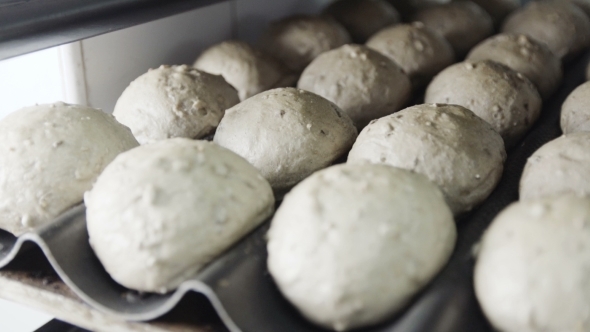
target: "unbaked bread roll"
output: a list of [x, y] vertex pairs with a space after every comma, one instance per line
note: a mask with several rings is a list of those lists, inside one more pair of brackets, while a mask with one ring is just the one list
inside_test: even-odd
[[561, 110], [561, 118], [560, 120], [561, 128], [564, 134], [568, 134], [581, 131], [590, 132], [590, 82], [586, 82], [575, 89], [567, 98], [563, 104]]
[[329, 165], [349, 150], [357, 136], [357, 131], [351, 119], [334, 104], [316, 94], [295, 88], [280, 88], [264, 92], [248, 99], [228, 110], [222, 120], [214, 137], [216, 143], [233, 151], [253, 164], [270, 183], [279, 198], [296, 184], [312, 173]]
[[523, 8], [512, 13], [505, 21], [502, 28], [502, 32], [525, 34], [546, 44], [552, 52], [563, 59], [568, 60], [578, 54], [590, 45], [590, 20], [580, 8], [566, 1], [556, 0], [549, 0], [545, 1], [532, 1]]
[[48, 223], [69, 208], [82, 201], [83, 193], [89, 189], [103, 169], [120, 153], [138, 145], [130, 130], [116, 121], [112, 116], [94, 108], [78, 105], [71, 105], [60, 102], [23, 108], [8, 115], [0, 121], [0, 227], [16, 235], [32, 230], [37, 227]]
[[503, 64], [512, 69], [525, 75], [537, 88], [543, 99], [548, 99], [558, 87], [561, 82], [563, 75], [560, 59], [549, 50], [546, 45], [531, 38], [525, 35], [509, 34], [499, 34], [484, 41], [471, 50], [470, 54], [467, 56], [467, 60], [473, 61], [490, 60]]
[[362, 128], [372, 120], [395, 112], [403, 107], [411, 95], [411, 84], [409, 79], [398, 65], [385, 56], [365, 46], [350, 44], [324, 53], [317, 57], [303, 72], [298, 83], [298, 88], [315, 93], [333, 102], [343, 110], [353, 121], [358, 128]]
[[287, 86], [296, 79], [291, 79], [282, 64], [278, 63], [277, 61], [242, 41], [230, 40], [212, 46], [203, 52], [196, 60], [193, 66], [197, 69], [211, 74], [220, 75], [237, 90], [240, 100], [244, 100], [254, 95], [272, 88]]
[[579, 132], [562, 136], [544, 145], [539, 149], [528, 159], [520, 181], [520, 199], [524, 200], [573, 193], [584, 195], [590, 194], [590, 148], [590, 132]]
[[274, 201], [271, 187], [252, 165], [241, 157], [213, 143], [182, 138], [176, 138], [142, 146], [120, 155], [105, 169], [90, 192], [85, 193], [86, 215], [90, 244], [99, 259], [112, 278], [123, 286], [140, 291], [164, 293], [174, 289], [183, 281], [193, 276], [204, 266], [271, 215], [274, 209]]
[[296, 15], [272, 23], [262, 37], [259, 44], [261, 48], [269, 54], [280, 60], [294, 73], [298, 74], [315, 58], [320, 54], [348, 43], [351, 41], [350, 36], [343, 26], [331, 19], [312, 16]]
[[452, 47], [445, 38], [435, 31], [426, 27], [420, 22], [415, 22], [411, 24], [402, 24], [386, 28], [380, 31], [370, 38], [366, 45], [390, 58], [399, 65], [410, 78], [414, 87], [419, 88], [426, 84], [439, 72], [454, 62], [455, 58], [454, 52]]
[[542, 100], [534, 85], [523, 75], [501, 64], [487, 60], [478, 62], [466, 61], [449, 67], [436, 76], [427, 88], [425, 99], [425, 103], [444, 103], [460, 105], [469, 109], [489, 123], [503, 137], [506, 148], [510, 148], [518, 143], [531, 127], [540, 115]]
[[575, 331], [590, 331], [590, 316], [587, 311], [590, 306], [590, 285], [588, 281], [588, 266], [590, 266], [590, 235], [590, 199], [567, 195], [554, 198], [514, 203], [498, 215], [483, 237], [475, 269], [475, 291], [484, 313], [497, 331], [514, 332]]
[[470, 0], [483, 8], [487, 12], [489, 13], [493, 20], [496, 26], [499, 26], [503, 21], [507, 15], [516, 10], [521, 6], [521, 0]]
[[453, 47], [456, 55], [459, 59], [463, 58], [472, 47], [482, 40], [489, 36], [494, 32], [493, 21], [489, 14], [476, 4], [470, 1], [461, 1], [427, 7], [419, 11], [413, 16], [413, 20], [422, 22], [428, 27], [443, 35]]
[[454, 247], [456, 231], [452, 215], [439, 190], [423, 176], [404, 170], [382, 165], [338, 165], [315, 173], [294, 188], [286, 197], [272, 221], [268, 236], [268, 268], [282, 293], [307, 319], [324, 327], [342, 331], [379, 323], [403, 308], [416, 293], [431, 280], [447, 261]]
[[177, 66], [168, 66], [164, 65], [156, 69], [151, 69], [133, 81], [124, 91], [117, 101], [113, 115], [123, 124], [129, 127], [138, 141], [142, 144], [175, 137], [200, 138], [210, 134], [216, 127], [223, 116], [226, 109], [238, 103], [239, 99], [236, 90], [220, 76], [209, 74], [185, 65]]
[[440, 187], [446, 200], [454, 214], [459, 214], [470, 210], [485, 199], [495, 187], [501, 176], [506, 155], [502, 138], [492, 127], [469, 110], [457, 105], [425, 104], [407, 108], [395, 114], [376, 120], [363, 129], [348, 156], [348, 163], [355, 164], [367, 162], [385, 164], [410, 170], [423, 174]]
[[338, 0], [331, 3], [323, 12], [324, 15], [333, 18], [344, 26], [350, 34], [354, 42], [360, 43], [364, 43], [368, 38], [381, 29], [393, 24], [399, 23], [401, 19], [399, 14], [393, 6], [385, 0]]

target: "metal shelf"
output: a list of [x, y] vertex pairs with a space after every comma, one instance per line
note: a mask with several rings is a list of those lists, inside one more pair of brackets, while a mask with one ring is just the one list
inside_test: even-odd
[[229, 0], [0, 0], [0, 60], [71, 42], [151, 21], [216, 3], [228, 1]]

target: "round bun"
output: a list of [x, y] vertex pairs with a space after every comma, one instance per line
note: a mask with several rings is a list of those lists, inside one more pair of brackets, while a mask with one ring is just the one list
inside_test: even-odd
[[567, 98], [563, 104], [561, 110], [561, 117], [560, 121], [562, 130], [564, 134], [569, 134], [581, 131], [590, 132], [590, 82], [586, 82], [575, 89]]
[[240, 100], [244, 100], [256, 94], [286, 84], [289, 78], [283, 66], [272, 58], [255, 49], [247, 43], [240, 41], [231, 40], [222, 42], [211, 47], [206, 50], [198, 57], [193, 66], [197, 69], [211, 74], [220, 75], [237, 90]]
[[384, 0], [340, 0], [332, 3], [323, 11], [323, 14], [334, 19], [343, 25], [351, 35], [353, 41], [359, 43], [364, 43], [368, 38], [381, 29], [390, 25], [398, 23], [401, 19], [399, 14], [393, 5]]
[[295, 88], [279, 88], [261, 93], [227, 110], [214, 137], [216, 143], [233, 151], [253, 164], [270, 183], [279, 198], [296, 184], [312, 173], [329, 165], [349, 150], [357, 136], [357, 131], [351, 119], [334, 104], [315, 94]]
[[471, 61], [491, 60], [502, 64], [526, 76], [537, 88], [543, 99], [548, 99], [558, 87], [561, 82], [563, 76], [560, 58], [553, 54], [546, 45], [531, 38], [525, 35], [509, 34], [499, 34], [484, 41], [475, 47], [466, 58]]
[[111, 115], [90, 107], [60, 103], [54, 103], [23, 108], [8, 115], [0, 121], [0, 227], [16, 235], [32, 230], [37, 227], [48, 223], [69, 208], [82, 201], [84, 192], [90, 189], [98, 176], [109, 163], [120, 153], [139, 145], [130, 130], [116, 121]]
[[587, 223], [590, 218], [590, 199], [571, 196], [563, 196], [554, 198], [514, 203], [498, 215], [483, 237], [476, 265], [474, 278], [476, 295], [487, 318], [498, 331], [512, 332], [569, 331], [587, 331], [590, 327], [590, 317], [587, 310], [590, 306], [590, 286], [588, 282], [588, 266], [590, 266], [590, 228]]
[[469, 1], [462, 1], [426, 7], [415, 14], [412, 21], [419, 21], [431, 29], [436, 31], [446, 38], [452, 46], [458, 58], [463, 58], [471, 48], [479, 42], [492, 34], [494, 30], [492, 18], [480, 7], [474, 3]]
[[410, 78], [414, 87], [419, 88], [426, 84], [439, 72], [454, 62], [455, 58], [453, 49], [446, 39], [436, 32], [426, 27], [421, 22], [415, 22], [411, 24], [403, 24], [385, 28], [377, 33], [367, 41], [367, 46], [379, 52], [388, 57], [398, 64]]
[[484, 9], [492, 18], [496, 26], [499, 26], [508, 15], [512, 12], [518, 9], [521, 5], [521, 0], [470, 0], [472, 1]]
[[119, 122], [129, 127], [138, 141], [142, 144], [175, 137], [196, 138], [201, 138], [211, 133], [216, 127], [223, 116], [226, 109], [238, 103], [239, 99], [236, 90], [220, 76], [209, 74], [185, 65], [177, 66], [167, 66], [163, 65], [156, 69], [151, 69], [133, 81], [124, 91], [117, 101], [113, 114]]
[[344, 331], [381, 322], [400, 310], [420, 289], [428, 283], [447, 262], [455, 244], [456, 230], [452, 215], [439, 190], [423, 176], [408, 171], [381, 165], [337, 165], [316, 173], [297, 186], [286, 197], [272, 221], [268, 236], [268, 268], [283, 295], [310, 321], [327, 328]]
[[348, 156], [348, 163], [358, 164], [366, 162], [386, 164], [414, 171], [424, 175], [440, 187], [453, 213], [457, 214], [468, 211], [485, 199], [495, 187], [501, 176], [506, 155], [502, 139], [492, 127], [469, 110], [457, 105], [424, 104], [407, 108], [395, 114], [376, 120], [363, 129]]
[[468, 61], [450, 66], [435, 77], [428, 87], [425, 96], [425, 103], [444, 103], [461, 105], [469, 109], [486, 121], [501, 135], [507, 148], [511, 147], [518, 143], [534, 123], [540, 114], [542, 104], [542, 100], [534, 85], [524, 76], [499, 63], [487, 60], [478, 62]]
[[572, 193], [583, 195], [590, 194], [590, 154], [590, 132], [579, 132], [560, 137], [544, 145], [539, 149], [528, 159], [521, 178], [519, 194], [521, 200], [532, 199]]
[[365, 46], [357, 45], [345, 45], [339, 48], [325, 53], [317, 57], [303, 72], [298, 83], [298, 88], [310, 91], [323, 97], [335, 103], [350, 117], [358, 128], [362, 128], [372, 120], [395, 112], [402, 108], [411, 95], [411, 82], [399, 66], [387, 57]]
[[164, 293], [176, 288], [180, 283], [196, 274], [201, 268], [258, 225], [273, 213], [274, 203], [272, 189], [255, 168], [242, 158], [214, 143], [180, 138], [176, 138], [142, 146], [120, 155], [105, 169], [92, 189], [84, 198], [87, 209], [87, 226], [92, 248], [110, 276], [123, 286], [140, 291]]
[[580, 8], [568, 2], [559, 0], [549, 1], [532, 1], [520, 10], [516, 11], [507, 18], [503, 24], [502, 31], [510, 33], [525, 34], [541, 42], [545, 43], [554, 54], [561, 58], [568, 60], [587, 48], [590, 43], [590, 20]]
[[298, 74], [315, 58], [322, 53], [351, 42], [350, 36], [344, 27], [335, 21], [331, 19], [312, 16], [296, 15], [272, 23], [266, 32], [261, 38], [260, 47], [269, 54], [281, 61], [292, 71]]

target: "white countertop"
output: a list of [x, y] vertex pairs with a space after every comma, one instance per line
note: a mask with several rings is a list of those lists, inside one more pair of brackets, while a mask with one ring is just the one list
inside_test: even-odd
[[0, 331], [13, 332], [30, 332], [34, 331], [54, 318], [46, 314], [26, 307], [12, 302], [0, 299]]

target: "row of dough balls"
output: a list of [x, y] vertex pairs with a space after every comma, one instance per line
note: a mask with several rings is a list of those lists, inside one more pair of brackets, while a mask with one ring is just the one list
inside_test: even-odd
[[497, 216], [483, 236], [477, 259], [474, 279], [476, 294], [485, 314], [496, 329], [507, 332], [528, 331], [585, 331], [590, 329], [590, 319], [586, 311], [589, 306], [587, 280], [587, 267], [590, 263], [590, 226], [590, 172], [588, 168], [590, 161], [590, 127], [588, 123], [590, 116], [590, 82], [586, 82], [574, 90], [563, 103], [561, 111], [561, 127], [564, 135], [547, 143], [537, 150], [527, 161], [520, 182], [520, 201], [509, 206]]

